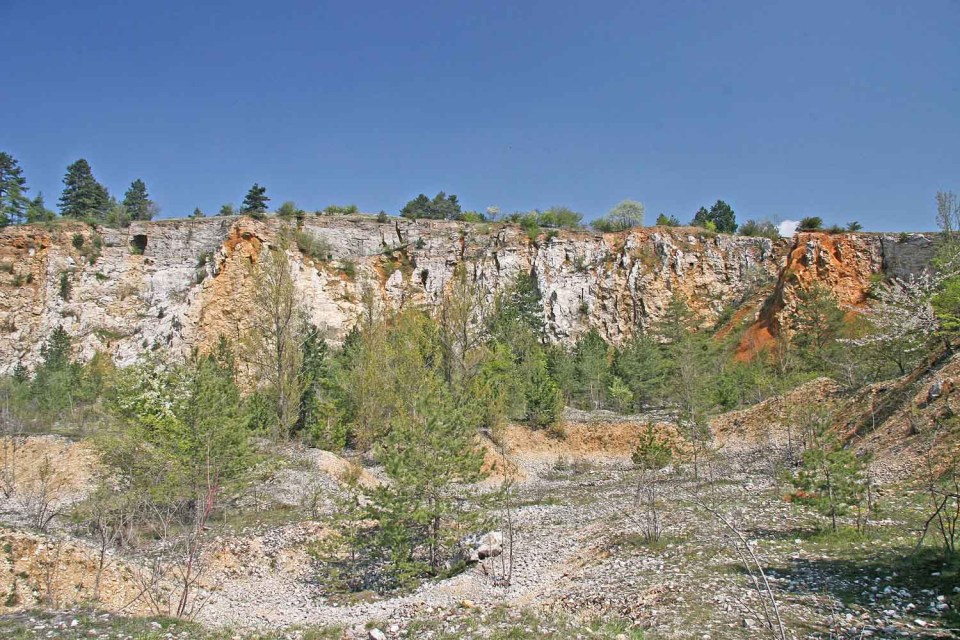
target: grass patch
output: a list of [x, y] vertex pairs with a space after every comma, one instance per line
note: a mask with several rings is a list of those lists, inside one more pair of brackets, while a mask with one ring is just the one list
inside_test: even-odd
[[343, 629], [339, 627], [294, 627], [275, 632], [259, 632], [243, 633], [228, 629], [207, 629], [198, 623], [167, 617], [129, 617], [91, 611], [67, 612], [29, 611], [0, 617], [0, 637], [12, 640], [34, 640], [39, 637], [53, 637], [71, 640], [93, 637], [126, 638], [136, 638], [140, 640], [168, 640], [172, 638], [189, 638], [195, 640], [228, 640], [239, 637], [245, 640], [277, 640], [284, 638], [296, 637], [305, 640], [335, 640], [343, 637]]
[[451, 619], [441, 621], [436, 619], [413, 621], [408, 628], [407, 638], [431, 637], [438, 640], [473, 639], [498, 640], [518, 640], [530, 638], [553, 640], [570, 640], [584, 638], [642, 640], [647, 637], [642, 630], [631, 625], [629, 621], [613, 616], [583, 620], [561, 614], [552, 614], [531, 609], [515, 610], [502, 606], [488, 612], [472, 609]]
[[513, 505], [517, 508], [532, 506], [561, 506], [563, 503], [558, 497], [550, 495], [518, 501]]
[[341, 273], [345, 276], [350, 279], [355, 279], [356, 275], [356, 263], [353, 261], [348, 259], [344, 259], [340, 261], [340, 265], [339, 269]]
[[648, 540], [643, 534], [637, 533], [621, 533], [612, 537], [610, 541], [610, 547], [614, 547], [628, 549], [642, 549], [650, 551], [663, 551], [671, 545], [675, 545], [688, 541], [687, 537], [662, 534], [658, 540]]

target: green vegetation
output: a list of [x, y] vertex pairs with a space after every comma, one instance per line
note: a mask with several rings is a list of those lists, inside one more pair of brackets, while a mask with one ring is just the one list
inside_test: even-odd
[[735, 233], [737, 229], [735, 214], [730, 206], [722, 200], [718, 200], [708, 211], [705, 207], [701, 207], [695, 215], [691, 223], [694, 226], [698, 226], [712, 230], [721, 233]]
[[[330, 245], [289, 222], [277, 223], [283, 233], [249, 265], [251, 289], [244, 338], [180, 360], [166, 353], [159, 338], [138, 364], [117, 371], [103, 354], [82, 365], [73, 359], [70, 335], [62, 326], [50, 332], [33, 372], [21, 367], [0, 382], [5, 420], [37, 430], [91, 434], [104, 468], [95, 488], [71, 513], [77, 529], [92, 533], [107, 548], [122, 547], [146, 554], [153, 573], [142, 584], [155, 613], [191, 617], [198, 608], [197, 594], [215, 524], [223, 523], [271, 470], [271, 451], [296, 441], [334, 451], [347, 450], [381, 466], [386, 483], [362, 483], [359, 469], [348, 472], [346, 495], [337, 504], [328, 535], [312, 549], [318, 580], [328, 592], [395, 592], [463, 569], [463, 537], [489, 528], [490, 502], [504, 499], [504, 489], [483, 494], [473, 488], [484, 476], [482, 438], [499, 444], [506, 424], [517, 421], [561, 439], [564, 408], [627, 414], [663, 407], [673, 414], [682, 447], [647, 426], [632, 456], [637, 500], [647, 527], [615, 538], [620, 546], [667, 550], [661, 520], [663, 479], [674, 462], [692, 462], [694, 482], [709, 484], [716, 456], [708, 425], [716, 413], [753, 404], [826, 374], [848, 391], [905, 373], [939, 340], [949, 345], [960, 327], [960, 232], [960, 208], [955, 197], [941, 197], [944, 231], [937, 258], [940, 274], [894, 297], [894, 283], [876, 281], [869, 310], [854, 321], [825, 286], [796, 287], [795, 309], [784, 319], [776, 343], [749, 362], [735, 358], [745, 326], [729, 326], [737, 308], [733, 305], [712, 328], [676, 295], [653, 322], [619, 343], [608, 342], [602, 326], [585, 327], [569, 345], [551, 343], [537, 272], [523, 271], [492, 297], [459, 266], [435, 305], [382, 309], [371, 290], [362, 291], [360, 316], [340, 347], [332, 347], [309, 321], [295, 283], [287, 242], [318, 263], [332, 260]], [[863, 458], [832, 435], [830, 407], [791, 408], [790, 423], [800, 430], [797, 457], [791, 433], [787, 455], [798, 467], [770, 475], [793, 484], [791, 499], [829, 518], [831, 532], [817, 534], [822, 545], [843, 544], [853, 515], [860, 542], [873, 506]], [[932, 477], [925, 488], [935, 516], [926, 527], [946, 560], [955, 559], [960, 495], [955, 474]], [[581, 215], [563, 206], [508, 217], [537, 239], [543, 228], [579, 227]], [[405, 217], [470, 220], [475, 212], [462, 213], [455, 197], [441, 193], [431, 200], [421, 195], [405, 207]], [[590, 628], [595, 636], [612, 633], [641, 636], [615, 620], [587, 627], [559, 620], [542, 632], [536, 619], [515, 621], [549, 638]], [[642, 224], [642, 204], [625, 201], [594, 227], [613, 232]], [[733, 233], [737, 227], [732, 209], [720, 200], [694, 220], [704, 228]], [[589, 462], [558, 460], [548, 481], [596, 475]], [[71, 234], [72, 249], [94, 262], [103, 240], [86, 230]], [[125, 213], [151, 211], [144, 184], [136, 180], [122, 206]], [[382, 252], [387, 268], [414, 273], [407, 245]], [[265, 214], [266, 191], [256, 184], [244, 201], [244, 213]], [[772, 222], [748, 221], [739, 229], [742, 235], [776, 237]], [[60, 272], [60, 297], [71, 299], [71, 272]], [[588, 322], [595, 302], [585, 291], [578, 302]], [[285, 218], [304, 216], [292, 201], [277, 210]], [[356, 277], [356, 264], [344, 259], [336, 264], [348, 278]], [[654, 266], [659, 257], [638, 250], [636, 260]], [[79, 191], [85, 189], [83, 166], [73, 167]], [[102, 327], [94, 333], [107, 342], [120, 335]], [[290, 517], [276, 509], [264, 518], [276, 523]], [[567, 505], [560, 497], [547, 496], [538, 505]], [[201, 255], [196, 267], [205, 275], [209, 254]], [[16, 265], [0, 267], [11, 276]], [[459, 637], [470, 637], [467, 622]]]
[[29, 201], [24, 194], [28, 190], [23, 172], [16, 159], [6, 152], [0, 152], [0, 227], [18, 223], [27, 222]]
[[86, 160], [81, 158], [69, 166], [63, 181], [65, 186], [59, 202], [62, 216], [70, 218], [101, 220], [106, 217], [110, 204], [110, 197], [107, 189], [94, 178], [90, 165]]
[[0, 635], [11, 640], [36, 640], [38, 628], [56, 629], [55, 637], [67, 640], [79, 640], [92, 637], [111, 638], [134, 638], [138, 640], [168, 640], [172, 638], [181, 638], [193, 640], [282, 640], [293, 636], [303, 640], [340, 640], [343, 636], [343, 629], [339, 627], [294, 627], [277, 633], [263, 632], [244, 632], [231, 629], [208, 629], [198, 623], [167, 616], [156, 616], [140, 617], [117, 615], [90, 610], [84, 610], [68, 614], [43, 611], [30, 611], [4, 616], [0, 621]]
[[774, 240], [780, 239], [780, 234], [776, 225], [768, 220], [757, 221], [755, 220], [749, 220], [739, 226], [739, 234], [743, 236], [754, 237], [764, 237]]
[[260, 217], [264, 216], [267, 210], [267, 203], [270, 199], [266, 194], [266, 188], [256, 183], [248, 191], [243, 200], [240, 210], [240, 214], [249, 215], [255, 217]]
[[[210, 629], [196, 623], [166, 616], [132, 617], [108, 614], [90, 610], [67, 615], [41, 611], [30, 611], [7, 616], [0, 620], [0, 635], [11, 640], [33, 640], [38, 637], [38, 628], [56, 629], [56, 637], [68, 640], [79, 640], [90, 637], [133, 638], [140, 640], [164, 640], [172, 638], [187, 638], [194, 640], [281, 640], [292, 638], [303, 640], [341, 640], [345, 635], [344, 629], [336, 626], [312, 627], [290, 627], [276, 632], [264, 631], [246, 632], [230, 628]], [[535, 637], [547, 640], [574, 640], [587, 637], [599, 640], [643, 640], [647, 635], [628, 621], [615, 616], [606, 616], [581, 620], [571, 616], [544, 613], [533, 609], [516, 610], [505, 607], [498, 607], [490, 611], [463, 609], [447, 622], [437, 616], [424, 616], [411, 621], [405, 632], [409, 638], [429, 637], [440, 640], [516, 640]]]
[[27, 207], [26, 219], [26, 223], [50, 222], [56, 217], [56, 213], [52, 210], [46, 207], [44, 197], [41, 191], [34, 199], [30, 201]]
[[317, 262], [328, 262], [332, 257], [332, 250], [329, 242], [324, 238], [316, 236], [308, 232], [297, 229], [292, 229], [289, 232], [300, 253]]
[[132, 182], [125, 194], [123, 202], [123, 207], [130, 221], [141, 221], [150, 220], [159, 213], [159, 209], [156, 205], [149, 197], [145, 183], [139, 178]]
[[455, 219], [461, 214], [461, 208], [456, 195], [452, 194], [448, 195], [441, 190], [432, 200], [422, 193], [407, 203], [401, 210], [400, 215], [405, 218], [416, 219], [422, 218], [427, 219], [450, 220]]
[[353, 215], [359, 213], [359, 208], [354, 204], [350, 204], [345, 206], [335, 205], [328, 205], [321, 213], [325, 215]]
[[629, 200], [624, 200], [617, 205], [604, 217], [591, 222], [591, 226], [595, 229], [602, 232], [614, 232], [623, 231], [631, 228], [643, 226], [645, 208], [641, 202]]
[[664, 213], [658, 215], [656, 222], [656, 226], [669, 226], [674, 227], [682, 225], [679, 220], [676, 216], [668, 216]]
[[283, 218], [302, 218], [306, 215], [305, 211], [297, 207], [296, 203], [292, 201], [284, 201], [277, 211], [277, 215]]

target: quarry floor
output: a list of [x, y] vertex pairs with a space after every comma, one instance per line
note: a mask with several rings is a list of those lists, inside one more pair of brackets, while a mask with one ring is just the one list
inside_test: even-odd
[[[563, 440], [513, 427], [507, 434], [516, 506], [513, 512], [513, 570], [509, 586], [501, 583], [506, 557], [489, 559], [451, 578], [425, 583], [411, 593], [390, 597], [331, 598], [318, 580], [306, 546], [323, 526], [297, 519], [273, 519], [269, 510], [218, 539], [218, 551], [206, 581], [208, 599], [197, 620], [213, 628], [276, 630], [331, 625], [343, 627], [346, 637], [366, 638], [374, 626], [388, 637], [487, 637], [482, 630], [488, 619], [518, 616], [525, 609], [581, 619], [618, 618], [645, 630], [647, 638], [768, 638], [758, 592], [751, 586], [730, 532], [705, 507], [716, 509], [746, 536], [769, 578], [789, 638], [955, 638], [958, 582], [941, 575], [936, 564], [911, 555], [916, 541], [915, 529], [922, 518], [922, 498], [891, 486], [878, 487], [879, 511], [864, 535], [827, 533], [824, 518], [783, 498], [790, 489], [781, 483], [783, 451], [772, 445], [729, 443], [695, 471], [689, 463], [660, 474], [658, 504], [664, 533], [658, 543], [647, 543], [640, 535], [648, 516], [637, 500], [638, 475], [629, 457], [637, 437], [636, 426], [599, 423], [572, 426]], [[267, 492], [318, 486], [316, 469], [298, 463], [285, 470]], [[73, 637], [47, 633], [39, 627], [34, 637]], [[487, 487], [495, 487], [500, 479], [496, 474]], [[320, 490], [336, 487], [327, 479]]]

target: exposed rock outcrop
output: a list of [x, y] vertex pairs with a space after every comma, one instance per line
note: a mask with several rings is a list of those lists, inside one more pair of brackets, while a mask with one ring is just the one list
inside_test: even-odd
[[935, 254], [934, 234], [900, 234], [803, 232], [795, 235], [792, 246], [786, 252], [782, 269], [772, 295], [768, 297], [755, 322], [747, 331], [740, 344], [740, 357], [747, 358], [769, 345], [785, 326], [789, 326], [788, 320], [797, 307], [799, 293], [816, 285], [830, 290], [842, 308], [856, 308], [865, 304], [875, 276], [882, 274], [888, 277], [906, 279], [928, 268]]
[[244, 333], [251, 290], [250, 265], [265, 247], [287, 246], [302, 299], [314, 324], [326, 328], [334, 341], [345, 334], [358, 316], [366, 291], [377, 305], [396, 307], [408, 304], [437, 305], [459, 265], [488, 292], [488, 302], [521, 271], [533, 274], [543, 297], [545, 322], [551, 339], [569, 343], [593, 326], [615, 343], [657, 320], [674, 296], [680, 296], [709, 324], [726, 309], [777, 285], [773, 297], [760, 316], [755, 335], [773, 335], [781, 314], [790, 312], [794, 286], [815, 280], [825, 282], [847, 303], [860, 304], [871, 274], [887, 269], [899, 274], [918, 270], [929, 260], [933, 245], [926, 236], [895, 237], [872, 234], [799, 234], [795, 242], [710, 234], [698, 229], [653, 227], [612, 234], [577, 231], [549, 232], [531, 240], [519, 226], [396, 219], [381, 223], [369, 216], [311, 216], [298, 223], [272, 218], [262, 221], [239, 217], [135, 223], [127, 229], [94, 228], [74, 221], [0, 229], [0, 371], [9, 371], [19, 362], [34, 366], [44, 339], [59, 325], [74, 337], [78, 356], [88, 359], [98, 350], [108, 353], [120, 364], [129, 364], [146, 351], [166, 348], [179, 355], [210, 344], [222, 335], [235, 339]]

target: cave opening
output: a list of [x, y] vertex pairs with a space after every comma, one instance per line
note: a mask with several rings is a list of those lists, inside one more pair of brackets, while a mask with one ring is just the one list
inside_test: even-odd
[[131, 243], [131, 252], [138, 255], [143, 255], [147, 247], [148, 240], [146, 234], [137, 234], [132, 236]]

